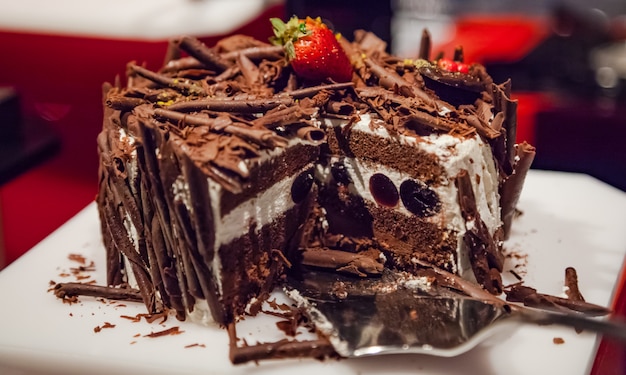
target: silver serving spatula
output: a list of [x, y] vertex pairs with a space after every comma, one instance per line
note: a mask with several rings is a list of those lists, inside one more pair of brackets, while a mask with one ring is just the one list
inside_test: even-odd
[[495, 303], [467, 297], [449, 289], [428, 283], [427, 278], [387, 272], [380, 278], [359, 279], [331, 272], [310, 270], [301, 278], [288, 278], [285, 289], [288, 296], [304, 309], [319, 331], [328, 337], [336, 352], [343, 357], [356, 357], [381, 354], [416, 353], [448, 357], [459, 355], [471, 349], [481, 342], [507, 327], [512, 328], [521, 322], [544, 325], [557, 324], [595, 332], [626, 342], [626, 325], [620, 322], [591, 318], [579, 313], [563, 314], [521, 307], [513, 309], [505, 302]]

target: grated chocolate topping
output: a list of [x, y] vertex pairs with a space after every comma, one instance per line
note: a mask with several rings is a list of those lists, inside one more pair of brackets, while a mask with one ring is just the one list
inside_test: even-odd
[[[495, 85], [481, 65], [472, 64], [467, 74], [445, 71], [429, 60], [430, 38], [427, 32], [422, 35], [422, 51], [418, 59], [400, 59], [385, 52], [386, 44], [372, 33], [359, 30], [352, 43], [344, 38], [339, 41], [350, 58], [355, 74], [352, 82], [344, 83], [304, 81], [294, 74], [284, 57], [282, 49], [246, 36], [238, 35], [226, 38], [211, 48], [189, 35], [172, 40], [164, 67], [155, 72], [133, 63], [127, 64], [127, 86], [109, 87], [104, 100], [123, 129], [135, 117], [154, 122], [157, 127], [176, 136], [178, 141], [192, 154], [192, 161], [203, 168], [226, 188], [234, 193], [240, 191], [247, 178], [243, 165], [260, 157], [262, 151], [286, 146], [288, 139], [295, 138], [318, 142], [324, 139], [323, 133], [313, 130], [319, 118], [343, 118], [350, 122], [364, 112], [374, 113], [390, 131], [417, 137], [432, 133], [447, 133], [462, 137], [469, 137], [477, 133], [493, 145], [495, 158], [504, 177], [513, 174], [515, 127], [515, 102], [510, 100], [510, 85]], [[137, 131], [129, 130], [134, 137], [142, 137]], [[195, 151], [201, 147], [211, 151]]]

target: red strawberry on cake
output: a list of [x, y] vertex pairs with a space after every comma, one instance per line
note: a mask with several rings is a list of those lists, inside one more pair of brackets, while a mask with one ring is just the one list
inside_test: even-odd
[[277, 45], [284, 45], [286, 58], [297, 75], [307, 80], [320, 81], [327, 79], [337, 82], [346, 82], [352, 79], [352, 66], [346, 54], [338, 42], [337, 37], [322, 21], [319, 17], [314, 19], [310, 17], [302, 20], [294, 16], [286, 23], [276, 17], [271, 19], [275, 36], [271, 41]]

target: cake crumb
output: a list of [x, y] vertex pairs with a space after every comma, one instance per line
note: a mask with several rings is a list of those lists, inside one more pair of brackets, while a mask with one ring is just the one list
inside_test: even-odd
[[553, 339], [553, 343], [556, 345], [560, 345], [565, 343], [565, 340], [563, 338], [559, 337], [554, 337]]

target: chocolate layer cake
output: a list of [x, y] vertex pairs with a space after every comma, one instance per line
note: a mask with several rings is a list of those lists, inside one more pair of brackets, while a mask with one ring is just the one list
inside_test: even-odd
[[[534, 150], [528, 145], [515, 146], [516, 103], [510, 100], [510, 84], [495, 85], [482, 66], [463, 64], [460, 50], [453, 60], [430, 61], [427, 36], [418, 59], [402, 59], [385, 53], [385, 43], [369, 32], [359, 31], [353, 41], [339, 40], [353, 67], [351, 82], [313, 81], [299, 77], [285, 60], [283, 48], [240, 35], [224, 39], [211, 48], [188, 36], [172, 41], [168, 61], [157, 73], [130, 62], [127, 68], [127, 83], [104, 86], [105, 117], [97, 145], [101, 161], [98, 203], [108, 263], [108, 285], [128, 285], [139, 289], [150, 312], [174, 308], [179, 318], [226, 325], [245, 313], [254, 314], [287, 269], [297, 272], [302, 266], [322, 268], [363, 277], [380, 275], [384, 268], [415, 272], [424, 261], [478, 282], [491, 292], [500, 293], [501, 249]], [[453, 71], [446, 62], [465, 67]]]

